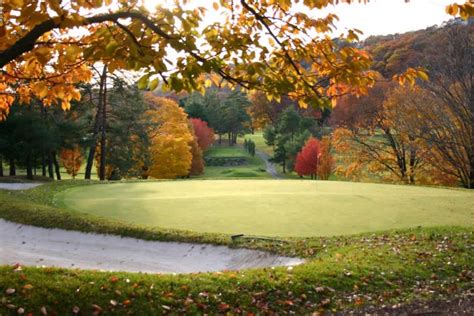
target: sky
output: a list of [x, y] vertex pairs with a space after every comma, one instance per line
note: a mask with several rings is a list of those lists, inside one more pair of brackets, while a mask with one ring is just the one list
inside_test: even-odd
[[[445, 0], [411, 0], [407, 3], [403, 0], [370, 0], [369, 4], [341, 4], [329, 7], [321, 12], [317, 12], [316, 14], [334, 13], [339, 16], [340, 20], [336, 25], [339, 30], [333, 35], [338, 35], [346, 30], [350, 28], [356, 28], [364, 32], [363, 38], [373, 35], [383, 35], [406, 32], [425, 28], [434, 25], [438, 25], [452, 17], [445, 13], [445, 6], [454, 2], [462, 3], [465, 1]], [[191, 0], [193, 6], [202, 6], [208, 8], [209, 20], [219, 20], [218, 13], [212, 9], [212, 3], [216, 0]], [[150, 10], [158, 4], [168, 6], [174, 1], [170, 0], [143, 0], [145, 4]]]

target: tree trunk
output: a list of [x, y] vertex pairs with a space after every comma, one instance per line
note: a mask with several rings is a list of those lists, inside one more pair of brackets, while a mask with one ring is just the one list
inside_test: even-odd
[[[471, 189], [474, 189], [474, 144], [472, 144], [472, 150], [470, 158], [470, 165], [469, 178], [469, 182], [467, 187]], [[472, 136], [472, 140], [474, 143], [474, 135]], [[474, 134], [474, 125], [472, 128]]]
[[44, 151], [43, 150], [42, 157], [42, 176], [45, 177], [46, 177], [46, 160]]
[[9, 161], [9, 176], [16, 176], [16, 171], [15, 160], [14, 158], [10, 158]]
[[102, 117], [101, 122], [102, 120], [101, 139], [101, 146], [100, 165], [99, 176], [101, 181], [105, 180], [106, 174], [105, 175], [106, 165], [106, 138], [107, 116], [107, 104], [106, 95], [107, 91], [106, 82], [106, 66], [104, 66], [103, 90], [102, 111]]
[[53, 162], [51, 150], [49, 153], [48, 151], [47, 165], [48, 163], [48, 174], [49, 178], [53, 179], [54, 180]]
[[56, 152], [54, 150], [52, 153], [52, 159], [54, 166], [55, 171], [57, 180], [61, 180], [60, 167], [56, 156]]
[[3, 177], [4, 176], [3, 167], [3, 158], [4, 157], [0, 156], [0, 177]]
[[91, 173], [94, 161], [95, 154], [96, 150], [97, 142], [101, 124], [101, 119], [102, 103], [103, 99], [102, 97], [106, 72], [106, 67], [104, 67], [100, 81], [98, 103], [96, 109], [96, 113], [94, 126], [92, 143], [89, 150], [85, 172], [85, 179], [90, 180], [91, 178]]
[[33, 180], [32, 165], [31, 151], [29, 149], [27, 152], [26, 159], [26, 163], [27, 179], [32, 180]]
[[219, 135], [218, 144], [221, 145], [222, 141], [222, 134], [219, 133]]

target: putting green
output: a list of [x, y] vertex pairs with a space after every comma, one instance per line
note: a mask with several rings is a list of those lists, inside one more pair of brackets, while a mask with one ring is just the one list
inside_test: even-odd
[[183, 181], [145, 182], [90, 185], [77, 187], [59, 193], [56, 197], [57, 203], [68, 208], [109, 218], [122, 220], [138, 224], [169, 228], [190, 230], [199, 232], [238, 233], [271, 236], [324, 236], [356, 233], [380, 230], [421, 226], [451, 225], [474, 226], [474, 192], [467, 190], [456, 190], [406, 186], [324, 181], [279, 180], [191, 180]]

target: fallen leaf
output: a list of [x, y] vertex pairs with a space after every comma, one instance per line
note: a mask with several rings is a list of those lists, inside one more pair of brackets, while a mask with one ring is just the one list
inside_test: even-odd
[[6, 290], [6, 294], [9, 294], [10, 295], [15, 293], [17, 291], [13, 288], [7, 288]]
[[332, 301], [328, 298], [327, 298], [323, 300], [322, 300], [320, 304], [322, 306], [326, 306], [330, 304], [331, 302]]
[[98, 310], [102, 310], [102, 309], [99, 305], [95, 304], [92, 304], [92, 308]]
[[223, 312], [227, 311], [230, 307], [230, 305], [225, 303], [220, 303], [218, 307], [221, 312]]

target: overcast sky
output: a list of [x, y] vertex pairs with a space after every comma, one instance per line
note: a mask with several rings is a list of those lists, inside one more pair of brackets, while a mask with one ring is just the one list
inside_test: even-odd
[[[349, 28], [358, 28], [364, 32], [364, 38], [371, 35], [382, 35], [405, 32], [424, 28], [441, 23], [452, 18], [444, 12], [446, 5], [455, 2], [463, 3], [462, 0], [457, 1], [453, 0], [412, 0], [407, 3], [403, 0], [370, 0], [369, 4], [341, 4], [324, 9], [323, 13], [334, 13], [338, 15], [341, 20], [337, 23], [338, 31], [335, 35]], [[209, 20], [218, 20], [217, 12], [212, 9], [212, 3], [216, 0], [191, 0], [192, 6], [202, 6], [208, 8]], [[143, 0], [148, 8], [151, 9], [158, 4], [167, 6], [174, 1], [171, 0]]]

